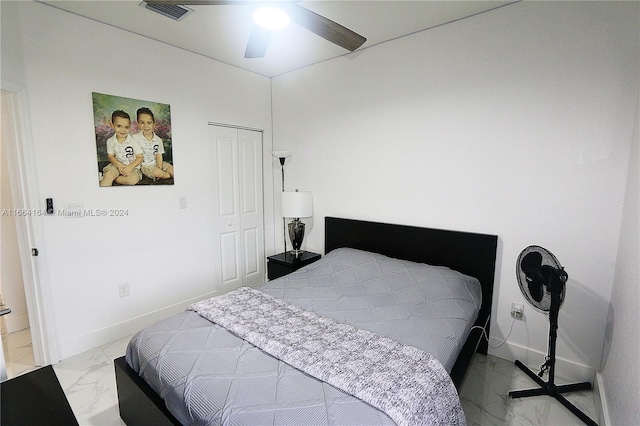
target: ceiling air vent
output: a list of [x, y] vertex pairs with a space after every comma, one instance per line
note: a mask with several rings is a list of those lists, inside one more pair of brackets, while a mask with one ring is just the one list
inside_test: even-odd
[[170, 5], [148, 4], [144, 1], [139, 4], [145, 8], [177, 21], [182, 19], [193, 12], [193, 10], [185, 6], [177, 5]]

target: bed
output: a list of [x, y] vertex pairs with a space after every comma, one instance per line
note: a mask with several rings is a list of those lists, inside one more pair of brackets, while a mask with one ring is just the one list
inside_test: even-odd
[[[351, 323], [358, 329], [389, 337], [409, 347], [421, 347], [426, 340], [433, 340], [425, 350], [433, 353], [446, 370], [454, 387], [459, 387], [475, 351], [487, 354], [487, 343], [477, 325], [489, 330], [489, 325], [495, 268], [497, 236], [328, 217], [325, 221], [325, 258], [291, 274], [258, 287], [268, 297], [283, 303], [331, 318], [338, 324]], [[129, 425], [196, 424], [312, 424], [395, 424], [388, 414], [358, 399], [322, 380], [312, 377], [269, 355], [237, 336], [204, 318], [202, 314], [188, 310], [140, 332], [132, 340], [125, 356], [115, 360], [120, 417]], [[435, 273], [446, 278], [462, 276], [463, 301], [444, 301], [436, 310], [444, 311], [459, 310], [470, 316], [470, 321], [455, 320], [453, 325], [441, 325], [414, 302], [422, 299], [422, 277]], [[202, 415], [204, 403], [228, 407], [229, 399], [238, 404], [231, 412], [217, 409], [218, 417]], [[169, 378], [155, 377], [151, 364], [168, 373]], [[186, 335], [197, 336], [195, 342], [220, 342], [203, 349]], [[427, 321], [435, 323], [434, 336], [425, 334]], [[187, 367], [171, 363], [179, 356], [188, 358]], [[402, 275], [408, 273], [416, 283], [409, 287]], [[354, 279], [368, 282], [365, 287], [350, 285]], [[401, 302], [398, 306], [387, 303], [390, 294]], [[235, 374], [232, 378], [225, 364], [234, 363]], [[334, 278], [329, 288], [323, 280], [329, 275]], [[453, 341], [449, 335], [462, 335], [462, 341]], [[160, 362], [156, 352], [165, 356]], [[377, 273], [385, 273], [383, 281]], [[230, 359], [227, 352], [234, 352]]]

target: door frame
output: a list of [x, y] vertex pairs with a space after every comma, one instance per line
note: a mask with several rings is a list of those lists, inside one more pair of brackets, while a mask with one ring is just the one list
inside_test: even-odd
[[[11, 122], [3, 124], [3, 128], [8, 125], [8, 138], [2, 138], [2, 143], [6, 145], [8, 164], [8, 172], [14, 206], [18, 206], [26, 212], [33, 213], [15, 217], [19, 255], [21, 264], [35, 365], [40, 366], [57, 363], [60, 359], [57, 346], [56, 329], [52, 311], [49, 307], [53, 305], [48, 279], [45, 246], [43, 236], [42, 215], [35, 214], [43, 209], [38, 200], [37, 178], [34, 153], [30, 131], [29, 112], [25, 88], [3, 81], [1, 89], [3, 101], [8, 108], [3, 108], [3, 118]], [[32, 255], [32, 249], [38, 249], [38, 256]]]

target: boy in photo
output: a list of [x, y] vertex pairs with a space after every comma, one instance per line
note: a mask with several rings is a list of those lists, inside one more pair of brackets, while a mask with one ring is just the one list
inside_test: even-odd
[[173, 167], [169, 162], [163, 161], [164, 147], [162, 139], [154, 133], [156, 123], [153, 112], [148, 107], [142, 107], [137, 110], [137, 121], [140, 131], [132, 136], [139, 144], [143, 152], [143, 161], [141, 166], [141, 170], [143, 174], [153, 180], [160, 179], [167, 179], [173, 177]]
[[140, 165], [143, 160], [143, 152], [138, 142], [129, 134], [131, 123], [129, 114], [121, 110], [117, 110], [112, 113], [111, 120], [111, 126], [116, 133], [106, 140], [107, 152], [107, 156], [110, 163], [103, 168], [103, 176], [99, 183], [101, 187], [108, 186], [112, 186], [114, 181], [119, 184], [124, 185], [136, 185], [142, 178], [142, 174], [140, 170]]

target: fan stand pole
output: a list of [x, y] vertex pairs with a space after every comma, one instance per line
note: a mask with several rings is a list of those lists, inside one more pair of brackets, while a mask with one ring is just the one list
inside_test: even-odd
[[597, 423], [590, 418], [564, 397], [562, 393], [584, 390], [591, 390], [592, 386], [590, 382], [584, 382], [560, 385], [554, 385], [556, 345], [558, 322], [558, 316], [560, 305], [560, 292], [552, 292], [551, 308], [549, 312], [550, 325], [549, 342], [549, 351], [547, 360], [545, 363], [549, 368], [549, 378], [547, 382], [544, 381], [520, 361], [516, 359], [515, 364], [541, 387], [537, 388], [523, 390], [509, 391], [509, 397], [515, 398], [544, 395], [552, 396], [559, 402], [568, 409], [587, 425], [597, 426]]

